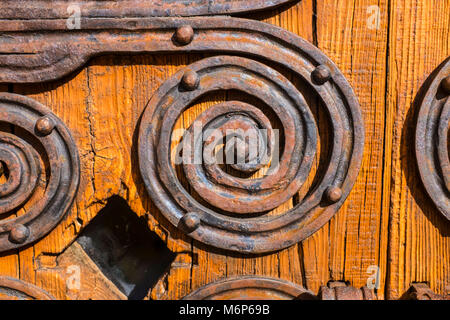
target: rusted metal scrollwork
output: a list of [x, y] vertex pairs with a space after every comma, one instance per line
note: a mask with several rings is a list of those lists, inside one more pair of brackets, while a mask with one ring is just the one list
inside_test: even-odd
[[[286, 66], [308, 85], [321, 99], [331, 120], [334, 141], [327, 169], [320, 182], [307, 194], [301, 195], [302, 199], [294, 208], [280, 215], [267, 215], [268, 211], [278, 207], [298, 193], [308, 176], [316, 153], [318, 135], [315, 120], [303, 95], [289, 80], [266, 64], [252, 59], [234, 56], [215, 56], [197, 62], [180, 71], [161, 85], [149, 103], [142, 118], [139, 136], [139, 158], [142, 177], [152, 199], [171, 223], [183, 229], [195, 239], [216, 247], [246, 253], [260, 253], [282, 249], [306, 238], [330, 219], [347, 197], [356, 178], [361, 160], [363, 140], [363, 127], [358, 104], [350, 88], [336, 67], [319, 51], [308, 46], [292, 35], [288, 35], [292, 41], [298, 40], [298, 52], [282, 46], [273, 46], [265, 40], [261, 42], [260, 35], [249, 34], [250, 39], [229, 43], [234, 50], [272, 58], [274, 62]], [[206, 161], [206, 150], [212, 150], [225, 140], [226, 130], [230, 128], [247, 130], [253, 128], [267, 131], [267, 138], [264, 143], [265, 155], [272, 159], [273, 141], [274, 132], [270, 120], [259, 107], [240, 101], [228, 101], [211, 107], [197, 118], [188, 130], [190, 143], [183, 145], [183, 166], [189, 185], [208, 206], [195, 199], [178, 179], [171, 156], [171, 137], [176, 122], [187, 108], [203, 97], [219, 90], [233, 90], [258, 99], [271, 110], [271, 115], [279, 120], [284, 138], [284, 146], [278, 166], [263, 177], [257, 179], [243, 178], [227, 173], [214, 161]], [[256, 157], [251, 165], [234, 164], [233, 169], [246, 173], [260, 169], [264, 161]], [[208, 135], [219, 132], [220, 139], [209, 139]], [[190, 39], [192, 34], [185, 30], [183, 39]], [[201, 128], [204, 133], [195, 135], [195, 128]]]
[[416, 154], [418, 166], [423, 183], [429, 195], [436, 205], [438, 209], [446, 218], [450, 220], [450, 170], [449, 151], [450, 99], [450, 58], [439, 67], [422, 101], [418, 117], [416, 132]]
[[[313, 117], [309, 110], [303, 97], [281, 74], [260, 63], [245, 58], [225, 56], [218, 56], [199, 61], [180, 72], [163, 84], [151, 101], [148, 110], [143, 117], [140, 140], [140, 154], [142, 174], [146, 177], [155, 173], [147, 171], [156, 165], [159, 170], [159, 177], [173, 198], [191, 214], [184, 215], [183, 222], [190, 221], [187, 217], [197, 215], [207, 224], [219, 229], [228, 224], [227, 229], [239, 232], [239, 226], [243, 221], [237, 221], [233, 227], [232, 222], [204, 208], [192, 198], [180, 184], [174, 183], [177, 179], [169, 158], [172, 129], [183, 111], [196, 100], [210, 92], [236, 89], [261, 99], [268, 105], [282, 122], [286, 143], [285, 151], [278, 168], [264, 178], [258, 179], [239, 179], [223, 172], [216, 163], [205, 164], [202, 158], [203, 149], [216, 147], [207, 143], [221, 143], [223, 139], [217, 139], [213, 142], [197, 143], [194, 139], [202, 138], [208, 140], [202, 135], [195, 135], [193, 131], [197, 127], [213, 133], [222, 132], [229, 128], [250, 128], [267, 130], [267, 149], [274, 149], [271, 123], [260, 110], [250, 105], [235, 100], [213, 106], [199, 116], [190, 128], [191, 141], [185, 145], [193, 149], [183, 150], [184, 170], [190, 184], [201, 197], [214, 206], [229, 212], [245, 214], [262, 212], [273, 209], [284, 203], [297, 193], [300, 185], [305, 181], [314, 158], [317, 136]], [[261, 165], [261, 159], [256, 159], [253, 166], [246, 163], [234, 168], [241, 171], [256, 171]], [[257, 229], [260, 223], [248, 224], [249, 229]], [[157, 163], [148, 162], [156, 156], [151, 152], [156, 152]], [[196, 155], [201, 159], [201, 163], [195, 163]], [[187, 84], [189, 77], [193, 77], [192, 84]], [[179, 90], [180, 85], [188, 90]], [[161, 119], [157, 125], [154, 119]]]
[[[193, 238], [216, 247], [246, 253], [268, 252], [288, 247], [314, 233], [334, 215], [346, 199], [356, 179], [361, 162], [364, 138], [363, 122], [357, 100], [350, 86], [339, 70], [320, 50], [297, 36], [282, 29], [261, 22], [225, 17], [169, 18], [108, 18], [100, 19], [86, 17], [78, 30], [67, 30], [66, 19], [46, 20], [45, 25], [37, 20], [33, 21], [33, 33], [21, 32], [30, 28], [30, 20], [0, 25], [6, 31], [0, 38], [2, 49], [0, 56], [0, 82], [40, 82], [60, 78], [84, 64], [90, 57], [104, 53], [183, 53], [198, 52], [213, 55], [219, 52], [223, 55], [200, 61], [179, 72], [163, 84], [147, 107], [141, 123], [139, 142], [139, 156], [141, 173], [150, 196], [171, 223], [182, 228]], [[219, 166], [212, 164], [208, 166], [185, 165], [184, 170], [193, 190], [203, 199], [202, 205], [178, 182], [169, 158], [170, 136], [174, 121], [194, 100], [212, 91], [229, 89], [243, 92], [265, 103], [281, 124], [284, 141], [280, 169], [267, 177], [256, 181], [223, 175]], [[197, 119], [197, 123], [212, 121], [211, 127], [220, 131], [227, 126], [237, 128], [262, 128], [268, 132], [267, 154], [272, 156], [270, 138], [275, 133], [270, 123], [273, 119], [256, 105], [251, 105], [243, 101], [229, 101], [211, 109]], [[309, 174], [316, 151], [318, 135], [313, 116], [300, 90], [274, 69], [282, 69], [297, 79], [317, 99], [329, 118], [330, 150], [320, 175], [311, 190], [299, 192]], [[273, 217], [266, 212], [293, 196], [300, 199], [293, 209]], [[264, 159], [256, 159], [251, 166], [234, 166], [238, 171], [249, 172], [260, 168]], [[201, 149], [192, 149], [197, 155]]]
[[51, 111], [41, 104], [27, 97], [8, 93], [0, 93], [0, 121], [3, 125], [0, 130], [0, 161], [5, 181], [0, 186], [0, 252], [25, 246], [41, 238], [54, 228], [69, 209], [75, 197], [79, 182], [80, 169], [77, 149], [68, 129]]
[[427, 300], [450, 300], [450, 294], [444, 295], [439, 295], [433, 292], [430, 288], [428, 284], [424, 283], [415, 283], [411, 285], [411, 286], [405, 294], [403, 295], [402, 300], [418, 300], [422, 301]]
[[[263, 300], [353, 300], [378, 300], [374, 290], [364, 287], [358, 289], [347, 284], [341, 281], [331, 281], [325, 286], [321, 286], [318, 294], [316, 296], [310, 291], [296, 284], [284, 280], [255, 276], [245, 276], [227, 279], [211, 283], [192, 292], [182, 299], [187, 300], [232, 300], [236, 299]], [[434, 293], [426, 283], [413, 283], [409, 289], [401, 298], [401, 300], [450, 300], [450, 295], [439, 295]]]
[[232, 278], [212, 283], [196, 290], [182, 299], [187, 300], [233, 300], [237, 299], [242, 300], [288, 300], [301, 299], [312, 300], [316, 297], [309, 291], [300, 286], [284, 280], [264, 277], [252, 276], [243, 276], [245, 277]]
[[284, 280], [255, 276], [244, 276], [224, 280], [212, 283], [198, 289], [183, 298], [185, 300], [229, 300], [238, 299], [261, 300], [363, 300], [377, 300], [374, 292], [366, 287], [357, 289], [339, 281], [331, 281], [326, 286], [322, 286], [317, 296], [310, 291], [296, 284]]
[[42, 289], [33, 285], [14, 278], [4, 276], [0, 276], [0, 300], [54, 300], [55, 298], [48, 293]]

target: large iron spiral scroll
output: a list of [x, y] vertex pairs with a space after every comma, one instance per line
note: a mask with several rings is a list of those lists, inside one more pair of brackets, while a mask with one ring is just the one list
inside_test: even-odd
[[[301, 202], [284, 214], [276, 216], [264, 214], [284, 203], [298, 193], [309, 175], [316, 151], [318, 135], [314, 118], [304, 97], [293, 84], [277, 71], [257, 61], [235, 56], [216, 56], [196, 62], [177, 73], [163, 84], [152, 98], [142, 118], [139, 139], [139, 156], [141, 173], [150, 195], [156, 204], [170, 221], [198, 240], [217, 247], [247, 253], [257, 253], [281, 249], [305, 238], [325, 223], [335, 212], [348, 194], [355, 179], [359, 162], [360, 148], [363, 136], [358, 107], [333, 96], [331, 70], [325, 66], [311, 67], [311, 73], [308, 77], [312, 88], [321, 87], [326, 89], [317, 91], [327, 108], [332, 121], [334, 141], [328, 168], [320, 183], [312, 190], [303, 193]], [[257, 98], [269, 107], [282, 126], [280, 135], [284, 135], [284, 147], [278, 165], [270, 168], [264, 177], [252, 179], [239, 177], [226, 172], [214, 161], [206, 160], [206, 150], [217, 146], [217, 141], [225, 141], [226, 128], [259, 129], [267, 131], [264, 149], [268, 157], [272, 157], [274, 131], [268, 118], [258, 107], [239, 101], [228, 101], [211, 107], [199, 116], [189, 128], [187, 149], [183, 144], [183, 169], [190, 186], [208, 206], [195, 199], [178, 178], [171, 159], [172, 134], [176, 122], [187, 108], [206, 95], [221, 90], [236, 90], [244, 94]], [[261, 159], [256, 158], [251, 164], [235, 164], [234, 169], [243, 172], [254, 172], [262, 167]], [[208, 135], [219, 132], [222, 139], [211, 139]], [[203, 133], [199, 135], [194, 133], [196, 127], [203, 128]], [[199, 164], [195, 159], [203, 159]], [[349, 111], [354, 112], [354, 119]]]
[[27, 97], [1, 92], [0, 97], [0, 162], [4, 182], [0, 184], [0, 252], [25, 246], [41, 238], [54, 228], [69, 209], [75, 197], [79, 182], [80, 169], [77, 150], [67, 127], [43, 105]]

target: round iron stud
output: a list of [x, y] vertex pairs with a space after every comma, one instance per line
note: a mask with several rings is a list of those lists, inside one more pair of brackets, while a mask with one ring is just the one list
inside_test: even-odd
[[312, 77], [313, 81], [317, 84], [322, 85], [331, 79], [331, 72], [329, 68], [327, 66], [323, 65], [319, 65], [312, 73]]
[[36, 131], [40, 134], [45, 136], [50, 134], [53, 130], [55, 128], [55, 124], [53, 120], [48, 116], [44, 116], [37, 120], [36, 125]]
[[189, 232], [192, 232], [197, 229], [200, 226], [201, 220], [197, 213], [191, 212], [187, 213], [186, 213], [181, 220], [184, 225]]
[[176, 29], [175, 36], [175, 38], [176, 42], [182, 45], [187, 45], [192, 42], [192, 41], [194, 37], [194, 32], [193, 28], [189, 25], [184, 25]]
[[198, 74], [194, 71], [190, 70], [188, 70], [183, 76], [181, 83], [183, 88], [189, 91], [193, 91], [193, 90], [197, 89], [200, 81]]
[[30, 234], [30, 230], [25, 226], [21, 224], [18, 224], [13, 227], [10, 232], [9, 238], [11, 242], [18, 244], [24, 243], [28, 238]]
[[327, 200], [333, 203], [335, 203], [339, 201], [342, 197], [342, 190], [338, 187], [329, 187], [328, 189], [327, 187], [326, 194]]

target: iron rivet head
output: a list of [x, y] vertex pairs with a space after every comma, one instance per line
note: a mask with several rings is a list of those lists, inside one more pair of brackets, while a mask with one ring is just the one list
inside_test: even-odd
[[191, 91], [196, 89], [198, 87], [200, 80], [198, 75], [195, 71], [189, 70], [183, 76], [181, 83], [184, 89]]
[[342, 192], [341, 188], [337, 187], [328, 187], [326, 191], [326, 194], [327, 200], [333, 203], [335, 203], [339, 201], [342, 197]]
[[28, 238], [30, 234], [29, 228], [21, 224], [18, 224], [13, 227], [10, 231], [9, 238], [10, 241], [14, 243], [21, 244], [25, 242]]
[[177, 43], [184, 45], [191, 43], [194, 37], [194, 32], [193, 28], [189, 25], [185, 25], [178, 28], [175, 33], [175, 39]]
[[192, 212], [188, 212], [181, 218], [182, 222], [189, 232], [193, 232], [195, 230], [199, 227], [201, 222], [200, 218], [197, 213]]
[[317, 84], [321, 85], [325, 83], [331, 79], [331, 72], [329, 68], [327, 66], [323, 65], [319, 65], [312, 73], [312, 80]]
[[44, 116], [37, 120], [36, 125], [36, 130], [39, 134], [44, 135], [48, 135], [52, 132], [55, 127], [55, 123], [54, 122], [51, 118], [47, 116]]
[[446, 76], [448, 77], [444, 78], [441, 84], [442, 87], [446, 93], [446, 94], [450, 95], [450, 76]]

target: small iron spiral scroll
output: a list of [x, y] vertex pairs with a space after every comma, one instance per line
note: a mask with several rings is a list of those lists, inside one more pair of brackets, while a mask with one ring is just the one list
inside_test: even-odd
[[0, 184], [0, 252], [25, 246], [39, 239], [51, 231], [59, 222], [72, 205], [79, 184], [80, 168], [77, 149], [68, 129], [51, 111], [41, 104], [27, 97], [8, 93], [0, 93], [0, 165], [3, 180]]

